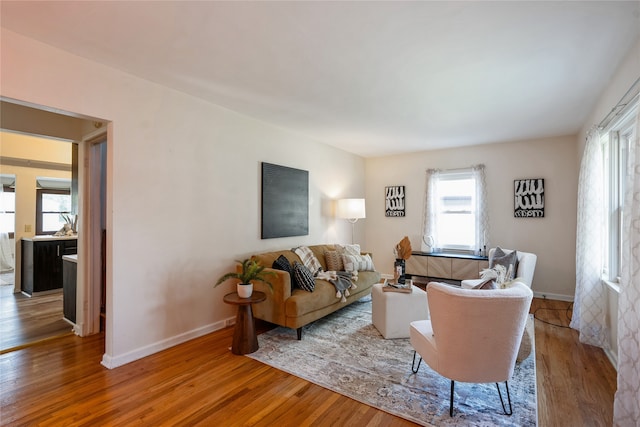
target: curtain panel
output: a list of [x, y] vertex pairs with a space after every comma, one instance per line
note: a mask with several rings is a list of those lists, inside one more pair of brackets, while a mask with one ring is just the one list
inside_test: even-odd
[[599, 131], [595, 126], [588, 134], [579, 173], [576, 240], [576, 286], [572, 318], [570, 326], [579, 331], [580, 342], [605, 348], [608, 344], [608, 336], [609, 332], [606, 326], [606, 290], [602, 281], [603, 252], [604, 236], [604, 213], [603, 162]]
[[618, 316], [618, 354], [617, 387], [614, 403], [614, 425], [622, 427], [631, 426], [637, 426], [640, 419], [640, 347], [640, 110], [635, 123], [635, 135], [628, 154], [626, 188], [623, 217], [623, 225], [621, 291], [619, 299]]

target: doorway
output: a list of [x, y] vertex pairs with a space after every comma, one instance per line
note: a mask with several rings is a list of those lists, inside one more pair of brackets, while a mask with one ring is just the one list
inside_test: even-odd
[[[81, 117], [71, 114], [52, 113], [50, 108], [36, 106], [27, 106], [14, 100], [0, 99], [3, 111], [1, 129], [24, 134], [34, 134], [55, 139], [72, 140], [78, 145], [78, 172], [75, 179], [78, 198], [78, 214], [82, 219], [78, 232], [78, 251], [77, 300], [76, 304], [78, 315], [74, 329], [76, 334], [83, 336], [97, 333], [103, 330], [100, 313], [105, 306], [105, 269], [106, 259], [103, 250], [106, 233], [105, 221], [106, 203], [106, 177], [107, 127], [105, 121]], [[16, 259], [16, 281], [20, 287], [20, 259]], [[20, 250], [19, 242], [15, 250], [18, 258]], [[0, 156], [0, 165], [5, 159]]]

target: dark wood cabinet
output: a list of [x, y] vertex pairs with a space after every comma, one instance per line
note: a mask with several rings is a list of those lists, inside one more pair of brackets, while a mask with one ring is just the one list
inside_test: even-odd
[[76, 306], [77, 284], [77, 257], [73, 256], [65, 256], [63, 259], [63, 314], [66, 319], [73, 323], [76, 323]]
[[31, 295], [36, 292], [40, 292], [63, 288], [63, 263], [62, 256], [69, 255], [77, 253], [77, 239], [73, 238], [54, 238], [34, 239], [22, 238], [22, 274], [21, 281], [22, 291], [27, 294]]

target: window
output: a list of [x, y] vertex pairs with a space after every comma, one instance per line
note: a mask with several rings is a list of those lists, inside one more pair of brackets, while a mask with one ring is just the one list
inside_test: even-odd
[[622, 237], [624, 216], [623, 211], [625, 200], [625, 184], [628, 167], [627, 161], [630, 145], [634, 137], [634, 122], [636, 107], [627, 112], [606, 131], [602, 134], [601, 139], [603, 150], [604, 182], [604, 210], [605, 214], [604, 247], [604, 277], [613, 282], [619, 282], [621, 270]]
[[62, 228], [66, 222], [60, 214], [69, 214], [71, 211], [71, 197], [69, 189], [37, 189], [36, 194], [36, 234], [40, 235], [45, 234], [53, 234]]
[[7, 185], [3, 185], [0, 194], [0, 231], [8, 233], [9, 238], [14, 238], [15, 232], [15, 189]]
[[425, 235], [432, 237], [432, 245], [439, 250], [474, 252], [481, 250], [486, 243], [486, 211], [483, 207], [485, 199], [484, 166], [477, 166], [473, 168], [449, 171], [428, 171], [427, 208]]

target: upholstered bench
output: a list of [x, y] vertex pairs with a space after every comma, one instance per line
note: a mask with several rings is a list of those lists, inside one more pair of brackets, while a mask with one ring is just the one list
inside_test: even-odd
[[426, 292], [412, 284], [412, 293], [388, 292], [382, 291], [383, 284], [378, 283], [373, 285], [371, 293], [372, 303], [372, 322], [385, 339], [402, 338], [409, 338], [409, 327], [411, 322], [419, 320], [424, 320], [429, 319], [429, 312]]

